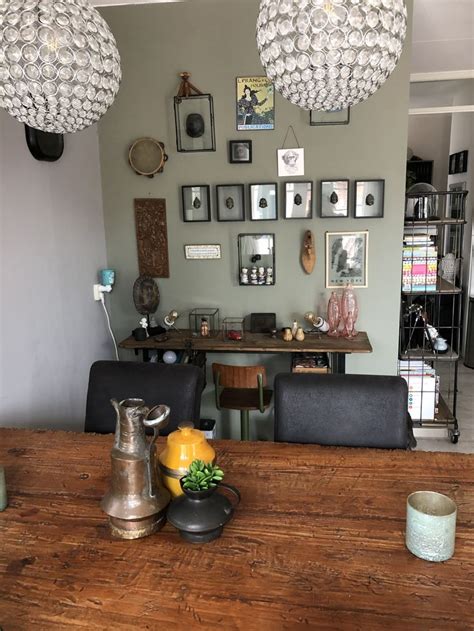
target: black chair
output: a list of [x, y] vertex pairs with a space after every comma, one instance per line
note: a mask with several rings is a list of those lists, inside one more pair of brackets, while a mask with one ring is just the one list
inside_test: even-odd
[[116, 415], [110, 401], [112, 397], [120, 401], [127, 398], [142, 398], [149, 406], [164, 404], [170, 406], [170, 419], [167, 427], [160, 433], [166, 435], [176, 429], [179, 423], [186, 421], [192, 421], [198, 426], [200, 415], [201, 397], [204, 385], [204, 373], [200, 368], [190, 365], [169, 365], [165, 364], [117, 361], [97, 361], [91, 366], [87, 398], [85, 426], [85, 432], [110, 433], [115, 431]]
[[407, 411], [408, 391], [406, 382], [402, 378], [389, 376], [295, 374], [287, 373], [277, 375], [274, 382], [275, 400], [275, 441], [319, 444], [336, 446], [410, 449], [416, 446], [411, 419]]

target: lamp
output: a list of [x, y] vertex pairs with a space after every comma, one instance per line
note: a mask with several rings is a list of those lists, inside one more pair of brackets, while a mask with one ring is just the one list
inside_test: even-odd
[[381, 86], [396, 67], [400, 57], [406, 32], [407, 15], [404, 0], [298, 0], [261, 0], [257, 26], [257, 44], [261, 61], [269, 78], [274, 81], [275, 89], [291, 102], [306, 110], [337, 111], [365, 100]]
[[179, 318], [179, 314], [176, 310], [172, 310], [164, 317], [163, 321], [164, 325], [168, 328], [175, 328], [176, 330], [175, 323], [178, 318]]
[[0, 3], [0, 105], [19, 121], [45, 132], [60, 133], [77, 132], [91, 125], [101, 118], [113, 102], [118, 91], [121, 78], [120, 58], [114, 37], [102, 16], [85, 0], [14, 0]]

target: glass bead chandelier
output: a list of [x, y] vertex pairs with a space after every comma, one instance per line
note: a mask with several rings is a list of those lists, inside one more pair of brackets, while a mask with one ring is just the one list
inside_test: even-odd
[[95, 123], [112, 104], [118, 91], [121, 78], [120, 58], [114, 37], [104, 19], [86, 0], [0, 0], [0, 105], [17, 120], [39, 130], [56, 133], [77, 132]]
[[406, 9], [404, 0], [261, 0], [257, 26], [257, 44], [261, 60], [267, 75], [274, 83], [275, 89], [291, 102], [306, 110], [336, 111], [368, 99], [385, 81], [393, 71], [399, 61], [406, 33]]

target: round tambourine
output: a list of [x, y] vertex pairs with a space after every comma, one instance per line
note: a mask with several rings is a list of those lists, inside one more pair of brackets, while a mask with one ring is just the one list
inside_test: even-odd
[[137, 174], [146, 176], [151, 178], [157, 173], [163, 172], [165, 162], [168, 160], [168, 156], [165, 152], [163, 143], [152, 138], [147, 137], [141, 138], [134, 141], [129, 150], [129, 163], [132, 168]]
[[142, 315], [149, 315], [155, 313], [158, 307], [160, 300], [160, 295], [158, 287], [155, 281], [151, 276], [141, 275], [136, 280], [133, 287], [133, 298], [136, 309]]

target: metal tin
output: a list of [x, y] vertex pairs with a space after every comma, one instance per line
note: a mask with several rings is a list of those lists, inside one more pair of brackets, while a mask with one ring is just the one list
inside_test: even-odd
[[448, 497], [439, 493], [430, 491], [418, 491], [408, 496], [407, 503], [406, 546], [417, 557], [430, 561], [438, 562], [445, 561], [452, 557], [454, 552], [457, 509], [456, 504]]

